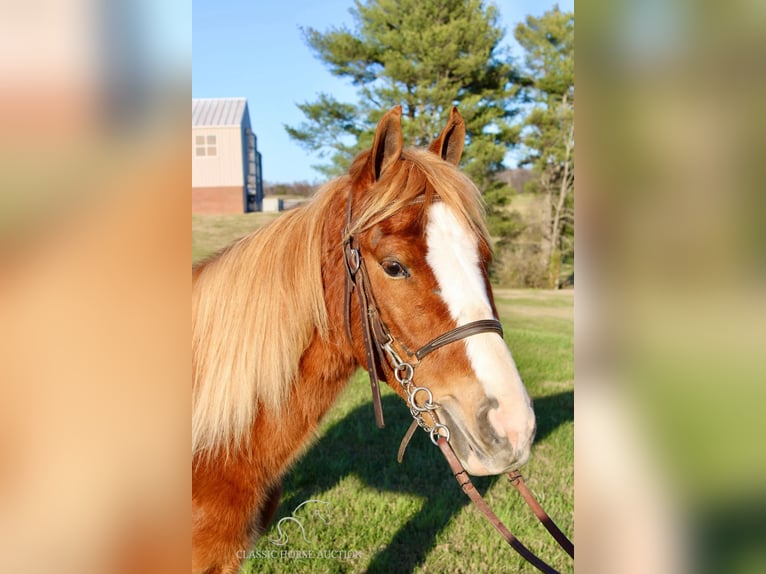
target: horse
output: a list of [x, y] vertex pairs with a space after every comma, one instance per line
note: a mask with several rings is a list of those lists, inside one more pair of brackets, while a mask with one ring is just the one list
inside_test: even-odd
[[[522, 466], [528, 460], [536, 426], [531, 401], [500, 331], [488, 273], [492, 250], [480, 191], [458, 168], [466, 139], [465, 123], [454, 107], [445, 127], [427, 149], [403, 148], [400, 105], [380, 117], [371, 148], [357, 155], [346, 174], [324, 185], [307, 204], [291, 211], [192, 268], [192, 573], [236, 574], [243, 556], [270, 522], [279, 504], [282, 477], [304, 450], [321, 419], [359, 365], [368, 370], [374, 390], [378, 378], [386, 381], [411, 407], [428, 406], [411, 410], [438, 437], [445, 437], [466, 470], [473, 475], [497, 475]], [[371, 357], [369, 339], [382, 331], [388, 336], [387, 356]], [[363, 268], [365, 295], [354, 305], [351, 273]], [[420, 386], [408, 392], [405, 384], [414, 378]], [[414, 365], [403, 377], [401, 364]]]

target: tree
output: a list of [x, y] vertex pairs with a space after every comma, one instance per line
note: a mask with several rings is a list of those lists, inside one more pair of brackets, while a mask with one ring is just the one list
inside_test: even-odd
[[395, 105], [402, 104], [404, 116], [403, 131], [406, 143], [423, 147], [437, 136], [453, 105], [458, 105], [466, 125], [468, 142], [461, 166], [483, 191], [491, 190], [502, 199], [502, 193], [496, 193], [505, 185], [492, 177], [501, 169], [507, 147], [518, 140], [519, 128], [509, 124], [516, 111], [509, 106], [516, 91], [514, 70], [508, 63], [509, 59], [499, 45], [504, 33], [498, 24], [499, 16], [495, 7], [477, 0], [356, 0], [351, 12], [355, 23], [354, 29], [343, 27], [321, 32], [309, 27], [303, 32], [308, 45], [336, 76], [349, 79], [358, 89], [359, 100], [355, 104], [339, 102], [329, 94], [320, 94], [315, 102], [298, 104], [307, 120], [297, 127], [285, 126], [288, 134], [306, 148], [330, 159], [330, 164], [316, 167], [328, 175], [342, 173], [359, 151], [371, 145], [376, 123], [384, 112]]
[[574, 256], [574, 21], [574, 13], [563, 13], [556, 7], [538, 18], [530, 16], [515, 28], [515, 38], [525, 51], [524, 70], [526, 77], [524, 91], [533, 104], [522, 123], [521, 142], [528, 153], [521, 164], [530, 165], [538, 176], [531, 189], [542, 194], [545, 201], [545, 215], [542, 256], [547, 272], [548, 287], [558, 286], [562, 259]]

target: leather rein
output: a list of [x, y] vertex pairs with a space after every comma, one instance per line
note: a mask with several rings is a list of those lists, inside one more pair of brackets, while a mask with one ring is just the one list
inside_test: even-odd
[[[440, 422], [435, 411], [439, 408], [430, 390], [424, 386], [417, 386], [413, 381], [415, 369], [426, 356], [442, 347], [480, 333], [495, 333], [503, 337], [502, 324], [496, 319], [479, 320], [459, 326], [435, 338], [413, 352], [394, 339], [381, 317], [373, 293], [366, 266], [357, 240], [350, 232], [352, 228], [352, 196], [350, 192], [347, 203], [346, 224], [343, 234], [343, 252], [346, 271], [345, 308], [345, 321], [348, 340], [353, 344], [351, 320], [352, 294], [356, 292], [360, 312], [365, 353], [371, 387], [376, 424], [380, 428], [384, 427], [379, 381], [388, 379], [383, 365], [388, 366], [407, 395], [407, 402], [414, 420], [404, 437], [397, 458], [400, 463], [407, 445], [419, 425], [430, 434], [432, 442], [440, 448], [462, 490], [515, 551], [539, 570], [547, 574], [559, 574], [556, 570], [538, 557], [519, 541], [493, 512], [473, 484], [449, 443], [449, 428]], [[510, 471], [507, 476], [543, 525], [566, 552], [574, 559], [574, 546], [545, 512], [527, 487], [519, 471]]]

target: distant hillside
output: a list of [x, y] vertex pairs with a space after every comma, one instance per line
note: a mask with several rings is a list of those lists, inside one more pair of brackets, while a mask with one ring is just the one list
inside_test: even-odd
[[519, 168], [508, 169], [498, 173], [496, 179], [510, 185], [517, 193], [524, 193], [526, 183], [535, 177], [532, 170]]

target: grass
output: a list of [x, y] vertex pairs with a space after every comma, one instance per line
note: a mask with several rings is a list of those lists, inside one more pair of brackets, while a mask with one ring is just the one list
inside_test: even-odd
[[215, 215], [192, 215], [192, 261], [196, 262], [204, 259], [212, 255], [236, 239], [272, 221], [278, 217], [280, 213], [268, 213], [257, 212], [245, 214]]
[[[332, 409], [326, 415], [313, 442], [284, 479], [282, 503], [273, 525], [260, 539], [243, 569], [245, 573], [266, 572], [350, 573], [365, 572], [433, 574], [447, 572], [536, 572], [507, 546], [461, 492], [442, 456], [423, 432], [416, 433], [401, 465], [396, 463], [396, 450], [411, 418], [402, 401], [387, 387], [382, 387], [386, 427], [380, 430], [375, 426], [367, 376], [362, 369], [356, 373]], [[573, 308], [572, 291], [495, 290], [496, 301], [506, 340], [536, 407], [538, 431], [530, 463], [523, 470], [528, 485], [566, 534], [574, 533], [573, 514]], [[504, 477], [483, 477], [473, 480], [495, 512], [524, 543], [562, 572], [573, 571], [573, 563], [548, 535]], [[250, 216], [199, 216], [192, 220], [196, 259], [209, 255], [259, 221]], [[280, 538], [276, 525], [303, 502], [312, 499], [324, 502], [304, 505], [295, 515], [303, 524], [305, 540], [297, 523], [283, 520], [281, 527], [290, 539], [285, 546], [275, 546], [270, 540]]]

